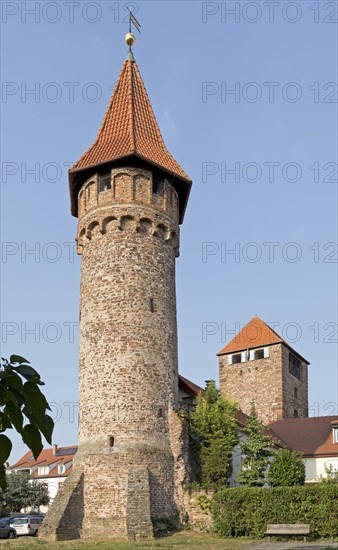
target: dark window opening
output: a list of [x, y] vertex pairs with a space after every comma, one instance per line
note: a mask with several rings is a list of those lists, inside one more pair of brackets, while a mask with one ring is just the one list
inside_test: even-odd
[[296, 388], [294, 388], [294, 398], [297, 399], [298, 399], [298, 389]]
[[233, 355], [232, 360], [232, 361], [234, 364], [239, 363], [241, 363], [241, 354], [235, 354], [237, 355]]
[[291, 354], [289, 354], [289, 372], [294, 376], [299, 379], [301, 379], [301, 361]]
[[109, 436], [108, 441], [108, 446], [110, 447], [114, 447], [114, 438], [113, 436]]
[[99, 176], [99, 192], [107, 191], [107, 190], [111, 189], [111, 174], [107, 174], [109, 175]]
[[150, 310], [153, 314], [155, 310], [154, 302], [154, 299], [152, 298], [150, 298], [150, 302], [149, 304]]
[[255, 351], [255, 359], [263, 359], [264, 357], [264, 349], [260, 349]]
[[296, 410], [294, 410], [294, 418], [298, 418], [298, 411]]
[[164, 414], [163, 416], [163, 410], [164, 409], [160, 408], [158, 413], [158, 417], [161, 418], [163, 418]]
[[153, 193], [163, 197], [164, 195], [164, 181], [162, 180], [158, 180], [153, 178]]

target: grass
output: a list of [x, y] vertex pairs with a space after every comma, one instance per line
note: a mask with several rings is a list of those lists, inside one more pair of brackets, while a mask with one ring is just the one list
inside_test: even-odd
[[10, 548], [16, 550], [93, 550], [149, 550], [153, 549], [176, 550], [183, 550], [187, 549], [192, 550], [238, 550], [244, 548], [248, 545], [250, 539], [221, 539], [215, 535], [211, 534], [191, 532], [185, 531], [186, 532], [177, 533], [170, 536], [150, 541], [130, 542], [118, 542], [112, 541], [108, 542], [86, 542], [82, 541], [60, 542], [56, 542], [52, 543], [30, 537], [21, 537], [15, 540], [4, 542], [10, 544]]

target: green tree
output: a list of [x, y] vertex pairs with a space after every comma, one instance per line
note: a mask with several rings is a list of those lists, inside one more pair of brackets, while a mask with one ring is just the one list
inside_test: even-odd
[[49, 503], [48, 487], [45, 483], [41, 483], [34, 479], [31, 479], [30, 473], [22, 471], [17, 473], [11, 472], [7, 477], [7, 486], [6, 491], [0, 493], [0, 498], [1, 506], [4, 507], [12, 512], [20, 512], [22, 508], [32, 507], [37, 508], [42, 505], [48, 505]]
[[286, 449], [281, 449], [276, 455], [272, 463], [271, 463], [268, 475], [270, 485], [274, 487], [283, 486], [304, 485], [305, 479], [305, 464], [300, 453]]
[[245, 427], [245, 431], [247, 435], [247, 439], [240, 443], [240, 451], [242, 455], [241, 465], [237, 475], [236, 481], [243, 486], [254, 487], [259, 487], [264, 485], [266, 478], [266, 471], [272, 455], [270, 448], [273, 444], [273, 439], [265, 434], [265, 428], [261, 421], [257, 418], [255, 403], [251, 403], [251, 412]]
[[9, 457], [12, 447], [11, 439], [3, 433], [14, 428], [21, 436], [23, 441], [33, 453], [34, 457], [38, 457], [43, 448], [41, 434], [51, 444], [54, 423], [51, 417], [46, 414], [46, 410], [51, 410], [47, 401], [39, 387], [44, 384], [36, 370], [30, 366], [30, 362], [20, 356], [12, 355], [9, 360], [1, 358], [0, 369], [0, 486], [1, 490], [6, 490], [6, 469], [4, 464]]
[[205, 394], [197, 397], [197, 402], [195, 410], [190, 413], [190, 429], [192, 434], [197, 442], [197, 450], [199, 458], [201, 473], [201, 480], [203, 484], [211, 486], [223, 486], [227, 484], [232, 471], [232, 452], [234, 447], [238, 441], [238, 430], [235, 416], [236, 414], [236, 403], [220, 396], [214, 381], [208, 382]]

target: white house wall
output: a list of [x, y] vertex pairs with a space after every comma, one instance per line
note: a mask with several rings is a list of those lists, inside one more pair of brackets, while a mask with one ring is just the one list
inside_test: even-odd
[[332, 457], [322, 458], [324, 457], [305, 458], [303, 459], [305, 463], [306, 471], [306, 483], [315, 482], [320, 481], [320, 477], [326, 477], [325, 466], [328, 467], [332, 466], [335, 470], [338, 470], [338, 456], [336, 457]]

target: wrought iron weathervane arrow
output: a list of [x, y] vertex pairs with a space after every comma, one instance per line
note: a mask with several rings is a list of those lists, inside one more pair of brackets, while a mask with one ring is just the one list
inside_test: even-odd
[[135, 17], [130, 9], [128, 7], [129, 15], [129, 31], [126, 36], [125, 39], [126, 44], [129, 46], [129, 52], [133, 51], [131, 49], [134, 44], [136, 40], [135, 36], [132, 32], [132, 24], [136, 28], [139, 33], [141, 33], [141, 26], [137, 19]]

